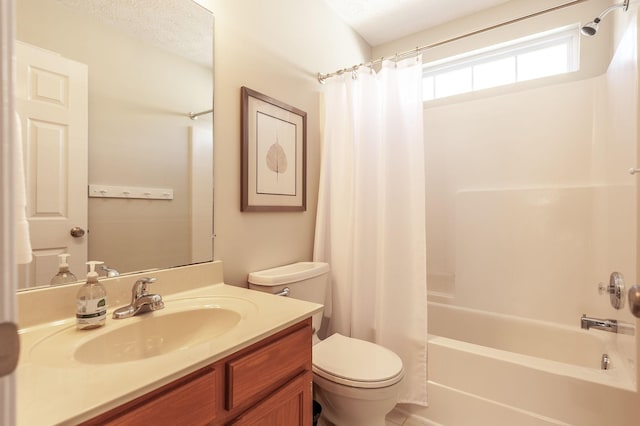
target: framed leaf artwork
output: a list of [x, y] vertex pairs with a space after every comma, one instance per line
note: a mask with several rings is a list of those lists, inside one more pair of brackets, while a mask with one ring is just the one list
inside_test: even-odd
[[306, 112], [245, 87], [241, 87], [242, 127], [242, 182], [241, 211], [306, 211]]

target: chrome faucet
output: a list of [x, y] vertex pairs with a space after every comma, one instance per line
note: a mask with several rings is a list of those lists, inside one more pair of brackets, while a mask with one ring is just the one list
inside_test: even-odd
[[109, 278], [116, 277], [120, 275], [118, 271], [116, 269], [108, 267], [109, 266], [103, 265], [99, 267], [102, 271], [106, 272], [106, 277]]
[[156, 281], [156, 278], [143, 277], [135, 282], [132, 288], [132, 299], [130, 304], [115, 310], [112, 317], [115, 319], [121, 319], [131, 317], [143, 313], [159, 310], [164, 308], [164, 303], [160, 294], [148, 294], [148, 285]]
[[581, 328], [588, 330], [591, 328], [593, 328], [610, 332], [617, 333], [618, 331], [618, 325], [617, 320], [611, 319], [600, 319], [588, 317], [584, 313], [581, 318]]

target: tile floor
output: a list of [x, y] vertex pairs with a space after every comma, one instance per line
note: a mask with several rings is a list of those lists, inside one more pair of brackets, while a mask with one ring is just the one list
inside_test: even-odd
[[[426, 423], [421, 422], [415, 419], [409, 418], [404, 414], [396, 410], [394, 410], [386, 416], [386, 426], [426, 426]], [[321, 416], [317, 426], [334, 426], [329, 424]]]
[[386, 426], [425, 426], [426, 424], [411, 418], [408, 418], [407, 416], [396, 410], [392, 410], [386, 417]]

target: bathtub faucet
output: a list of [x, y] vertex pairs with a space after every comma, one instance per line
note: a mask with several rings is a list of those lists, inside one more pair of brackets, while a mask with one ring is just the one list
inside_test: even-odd
[[584, 313], [581, 318], [581, 328], [588, 330], [591, 328], [593, 328], [610, 332], [617, 333], [618, 331], [618, 324], [616, 320], [612, 319], [600, 319], [587, 317]]

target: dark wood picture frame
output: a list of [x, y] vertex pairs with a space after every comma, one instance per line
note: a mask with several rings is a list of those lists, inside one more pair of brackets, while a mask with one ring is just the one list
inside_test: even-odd
[[241, 87], [241, 130], [242, 148], [241, 181], [241, 211], [306, 211], [306, 132], [307, 113], [303, 111], [246, 87]]

